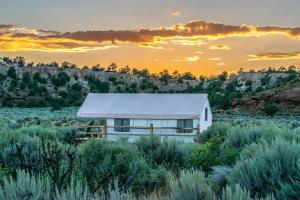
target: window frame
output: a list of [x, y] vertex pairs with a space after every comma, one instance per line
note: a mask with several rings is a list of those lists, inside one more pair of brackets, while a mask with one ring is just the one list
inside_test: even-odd
[[191, 128], [191, 129], [189, 130], [187, 130], [177, 129], [177, 131], [175, 132], [180, 133], [193, 133], [193, 129], [192, 128], [195, 128], [193, 127], [194, 121], [193, 119], [178, 119], [177, 122], [177, 128]]
[[[115, 118], [114, 121], [114, 126], [130, 126], [130, 119], [126, 118]], [[125, 127], [120, 128], [118, 127], [114, 127], [114, 132], [130, 132], [130, 128], [127, 127], [123, 128]]]
[[205, 121], [208, 121], [208, 107], [205, 107]]

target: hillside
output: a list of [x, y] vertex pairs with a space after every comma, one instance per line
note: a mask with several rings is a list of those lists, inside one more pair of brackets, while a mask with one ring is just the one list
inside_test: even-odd
[[276, 103], [279, 109], [282, 113], [300, 113], [300, 80], [299, 78], [292, 81], [281, 86], [276, 87], [257, 94], [252, 96], [246, 96], [240, 99], [237, 99], [233, 101], [233, 107], [237, 108], [241, 108], [241, 109], [249, 112], [256, 113], [259, 111], [263, 110], [265, 104], [269, 102], [271, 102]]
[[[256, 72], [239, 72], [238, 74], [230, 75], [226, 72], [214, 77], [196, 77], [192, 74], [188, 72], [181, 74], [177, 72], [170, 73], [166, 70], [156, 74], [152, 74], [146, 69], [140, 70], [128, 67], [119, 67], [113, 63], [107, 67], [102, 67], [98, 65], [90, 67], [85, 66], [80, 68], [73, 64], [65, 62], [60, 66], [55, 62], [48, 64], [39, 64], [35, 65], [31, 63], [26, 64], [24, 58], [18, 57], [12, 59], [5, 57], [0, 59], [0, 102], [2, 107], [51, 107], [56, 108], [74, 106], [79, 106], [85, 97], [90, 92], [107, 92], [134, 93], [138, 92], [165, 93], [200, 93], [204, 92], [209, 94], [210, 102], [215, 109], [220, 109], [225, 110], [233, 108], [258, 112], [263, 110], [264, 105], [272, 102], [278, 104], [281, 112], [298, 112], [297, 107], [299, 104], [299, 74], [293, 66], [287, 69], [275, 70], [271, 68], [267, 70]], [[259, 110], [255, 109], [258, 105]]]

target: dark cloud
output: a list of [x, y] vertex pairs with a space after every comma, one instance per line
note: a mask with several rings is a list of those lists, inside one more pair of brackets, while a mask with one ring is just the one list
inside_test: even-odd
[[[24, 40], [29, 40], [33, 43], [52, 43], [56, 44], [58, 43], [63, 44], [57, 46], [63, 46], [64, 43], [66, 48], [73, 48], [69, 46], [76, 46], [76, 48], [83, 47], [92, 47], [109, 43], [115, 44], [125, 42], [152, 47], [158, 47], [152, 44], [161, 40], [174, 38], [178, 37], [183, 38], [186, 40], [191, 40], [197, 38], [213, 38], [215, 39], [225, 37], [233, 37], [258, 36], [264, 34], [283, 34], [289, 37], [300, 39], [300, 28], [290, 28], [275, 26], [263, 26], [259, 27], [244, 25], [237, 26], [205, 21], [192, 21], [185, 24], [177, 24], [173, 26], [154, 29], [126, 30], [90, 31], [82, 31], [61, 33], [59, 32], [48, 30], [41, 30], [23, 29], [18, 29], [13, 25], [0, 25], [0, 30], [7, 30], [0, 32], [0, 40], [2, 35], [7, 33], [7, 31], [11, 31], [8, 37], [6, 34], [5, 40], [9, 37], [23, 41]], [[12, 31], [15, 27], [17, 31]]]
[[4, 24], [0, 24], [0, 31], [7, 30], [13, 28], [17, 27], [15, 26], [17, 25]]
[[254, 55], [249, 55], [249, 60], [278, 60], [295, 59], [300, 59], [300, 52], [293, 52], [289, 53], [285, 52], [265, 52], [267, 53], [262, 53]]

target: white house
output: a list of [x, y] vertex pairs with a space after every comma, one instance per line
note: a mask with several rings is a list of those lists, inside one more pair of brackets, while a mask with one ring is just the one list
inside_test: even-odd
[[77, 117], [82, 118], [100, 118], [106, 120], [106, 136], [108, 140], [115, 140], [125, 136], [131, 141], [135, 140], [141, 135], [157, 134], [163, 137], [179, 140], [183, 140], [187, 142], [193, 142], [193, 137], [198, 131], [202, 132], [212, 125], [212, 115], [207, 94], [155, 94], [139, 93], [135, 94], [121, 93], [89, 93], [77, 114]]

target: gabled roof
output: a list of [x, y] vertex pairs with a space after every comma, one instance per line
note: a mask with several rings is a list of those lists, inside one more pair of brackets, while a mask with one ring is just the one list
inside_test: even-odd
[[202, 110], [207, 99], [207, 94], [160, 94], [140, 93], [134, 94], [130, 93], [89, 93], [84, 102], [77, 113], [77, 117], [96, 118], [121, 118], [144, 119], [188, 119], [199, 118]]

